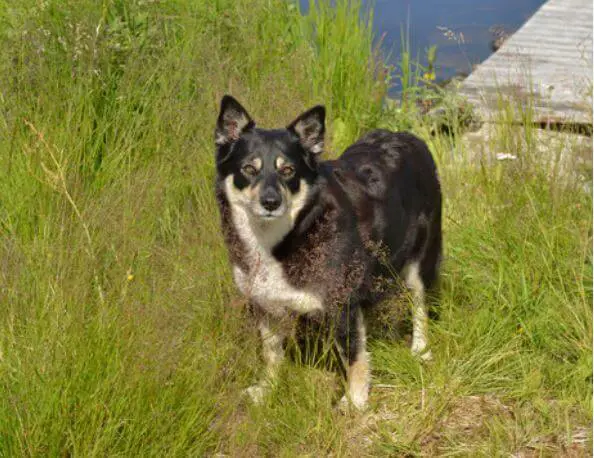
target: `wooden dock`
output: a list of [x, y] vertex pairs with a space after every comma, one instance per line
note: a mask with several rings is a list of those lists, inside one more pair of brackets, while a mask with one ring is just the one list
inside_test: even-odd
[[[510, 101], [515, 108], [529, 103], [533, 106], [535, 122], [540, 122], [592, 124], [592, 110], [593, 6], [592, 0], [549, 0], [514, 34], [506, 40], [499, 50], [477, 67], [469, 77], [462, 82], [459, 91], [476, 109], [478, 115], [485, 121], [496, 121], [497, 113], [501, 113], [501, 101]], [[521, 121], [521, 110], [515, 109], [516, 121]]]

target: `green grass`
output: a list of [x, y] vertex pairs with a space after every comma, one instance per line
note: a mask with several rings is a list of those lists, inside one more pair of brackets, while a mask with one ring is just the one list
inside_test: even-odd
[[[373, 49], [369, 21], [358, 19], [360, 3], [338, 0], [334, 11], [324, 2], [305, 18], [285, 0], [240, 0], [149, 2], [126, 0], [82, 1], [0, 1], [0, 406], [0, 456], [276, 456], [454, 455], [481, 456], [584, 456], [591, 455], [592, 389], [592, 199], [579, 180], [554, 166], [536, 151], [535, 130], [530, 126], [519, 130], [506, 121], [498, 128], [491, 147], [518, 155], [517, 161], [474, 160], [457, 136], [430, 136], [431, 126], [418, 116], [381, 108], [387, 81]], [[422, 366], [410, 356], [404, 339], [377, 330], [370, 340], [374, 382], [369, 413], [345, 417], [333, 408], [341, 383], [332, 372], [307, 364], [287, 363], [276, 390], [261, 408], [244, 403], [241, 393], [259, 374], [258, 339], [232, 284], [213, 194], [213, 128], [220, 98], [227, 91], [238, 97], [262, 126], [283, 126], [308, 106], [321, 102], [329, 105], [329, 151], [332, 156], [373, 126], [409, 127], [428, 141], [438, 161], [445, 198], [445, 253], [439, 321], [431, 324], [434, 362]]]

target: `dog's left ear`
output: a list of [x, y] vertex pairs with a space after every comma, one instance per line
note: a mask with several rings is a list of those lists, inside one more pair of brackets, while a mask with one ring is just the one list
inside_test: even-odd
[[287, 130], [295, 134], [299, 139], [301, 144], [305, 150], [315, 155], [320, 154], [323, 150], [325, 127], [325, 110], [324, 106], [318, 105], [302, 114], [287, 126]]

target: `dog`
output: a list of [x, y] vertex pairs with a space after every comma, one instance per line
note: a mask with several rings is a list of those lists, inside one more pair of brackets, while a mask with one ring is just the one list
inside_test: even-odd
[[345, 368], [347, 383], [346, 392], [340, 402], [364, 410], [368, 403], [370, 375], [363, 310], [392, 294], [392, 288], [380, 286], [395, 277], [400, 278], [410, 291], [413, 305], [413, 325], [412, 352], [424, 360], [432, 358], [427, 340], [428, 317], [424, 297], [437, 280], [442, 251], [441, 208], [442, 197], [435, 163], [426, 143], [409, 133], [396, 133], [386, 130], [373, 130], [346, 149], [336, 161], [320, 161], [325, 133], [325, 107], [318, 105], [301, 114], [284, 129], [261, 129], [237, 100], [227, 94], [222, 99], [215, 130], [216, 160], [216, 197], [219, 208], [223, 233], [233, 270], [234, 282], [254, 310], [262, 342], [262, 352], [267, 372], [260, 382], [246, 390], [255, 402], [261, 401], [271, 387], [285, 354], [284, 343], [292, 334], [298, 319], [327, 320], [331, 323], [334, 341]]

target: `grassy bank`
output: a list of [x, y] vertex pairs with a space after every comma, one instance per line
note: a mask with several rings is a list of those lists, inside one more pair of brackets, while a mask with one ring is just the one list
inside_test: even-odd
[[[434, 455], [591, 454], [592, 370], [592, 199], [577, 179], [554, 170], [536, 151], [532, 128], [517, 132], [507, 123], [496, 134], [497, 149], [517, 155], [515, 162], [461, 161], [468, 152], [456, 136], [431, 136], [430, 127], [408, 112], [381, 109], [387, 80], [374, 55], [368, 22], [359, 20], [357, 2], [338, 1], [336, 10], [322, 5], [303, 18], [295, 6], [282, 0], [240, 0], [148, 2], [127, 0], [80, 1], [0, 1], [0, 387], [0, 456], [201, 456], [219, 453], [235, 456], [297, 456]], [[259, 373], [258, 340], [232, 285], [213, 196], [213, 124], [222, 94], [237, 95], [261, 126], [282, 126], [307, 107], [321, 102], [329, 107], [329, 155], [340, 151], [362, 132], [373, 127], [411, 128], [429, 142], [439, 164], [445, 195], [445, 259], [442, 278], [441, 319], [430, 326], [435, 361], [423, 367], [409, 355], [404, 338], [393, 338], [394, 316], [383, 317], [384, 325], [371, 339], [374, 383], [369, 414], [344, 417], [333, 408], [340, 382], [330, 372], [305, 364], [289, 363], [278, 388], [264, 407], [246, 405], [240, 393]]]

